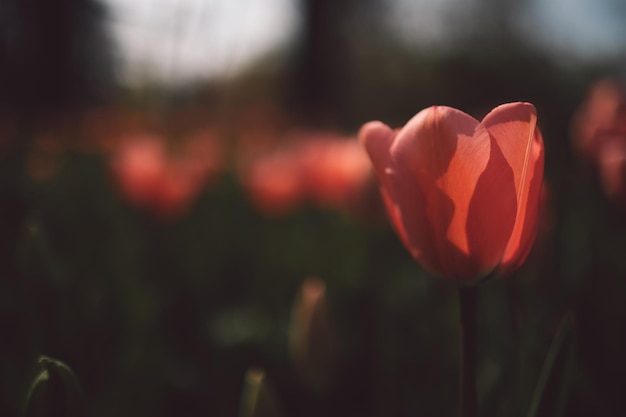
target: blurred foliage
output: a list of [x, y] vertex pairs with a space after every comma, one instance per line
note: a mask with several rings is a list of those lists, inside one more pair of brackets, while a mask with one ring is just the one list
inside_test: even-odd
[[[301, 50], [270, 71], [260, 64], [234, 80], [189, 86], [173, 92], [157, 87], [126, 91], [114, 84], [114, 53], [98, 18], [84, 20], [81, 15], [99, 16], [102, 8], [87, 0], [4, 2], [0, 8], [16, 27], [3, 26], [0, 60], [0, 344], [0, 416], [19, 416], [41, 353], [57, 358], [70, 365], [82, 383], [91, 416], [238, 415], [247, 369], [262, 369], [285, 416], [404, 416], [453, 414], [457, 406], [457, 297], [452, 285], [429, 276], [410, 258], [377, 207], [365, 218], [308, 204], [282, 217], [267, 217], [255, 210], [234, 169], [225, 170], [214, 185], [203, 189], [185, 215], [165, 222], [122, 198], [110, 172], [108, 152], [90, 150], [80, 126], [94, 106], [119, 107], [122, 114], [150, 113], [138, 123], [165, 134], [173, 144], [190, 124], [217, 125], [224, 141], [234, 147], [247, 129], [281, 133], [303, 125], [355, 132], [362, 123], [375, 118], [399, 127], [419, 110], [434, 103], [454, 106], [480, 118], [494, 106], [509, 101], [529, 101], [536, 105], [546, 145], [546, 174], [549, 206], [532, 255], [516, 276], [487, 283], [479, 289], [479, 403], [482, 416], [522, 416], [528, 412], [544, 360], [564, 314], [571, 311], [577, 328], [576, 364], [567, 381], [572, 391], [565, 404], [566, 416], [624, 416], [626, 405], [620, 382], [626, 372], [626, 306], [622, 300], [626, 290], [626, 213], [603, 196], [595, 174], [581, 163], [570, 147], [570, 121], [592, 80], [616, 73], [618, 62], [596, 62], [565, 66], [506, 31], [506, 19], [490, 27], [491, 33], [463, 38], [447, 51], [418, 51], [394, 40], [375, 17], [380, 3], [357, 7], [355, 2], [308, 1], [302, 10], [312, 10]], [[311, 390], [299, 376], [290, 356], [288, 331], [293, 304], [304, 279], [319, 276], [326, 284], [325, 300], [338, 341], [332, 390]], [[64, 120], [60, 141], [72, 144], [59, 153], [44, 149], [42, 159], [32, 160], [37, 134]], [[48, 175], [35, 176], [31, 168], [52, 161]], [[118, 130], [135, 129], [133, 120]], [[235, 156], [225, 157], [232, 168]]]

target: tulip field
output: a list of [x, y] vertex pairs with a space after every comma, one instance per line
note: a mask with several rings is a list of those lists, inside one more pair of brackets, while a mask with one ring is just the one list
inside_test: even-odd
[[[433, 54], [400, 45], [392, 39], [355, 40], [351, 54], [311, 47], [285, 66], [255, 65], [238, 76], [172, 88], [146, 82], [143, 87], [116, 85], [94, 99], [78, 78], [64, 78], [61, 64], [24, 83], [12, 59], [0, 57], [0, 88], [0, 179], [0, 417], [210, 416], [229, 417], [367, 417], [460, 416], [465, 417], [626, 416], [626, 124], [626, 87], [614, 61], [566, 64], [504, 34], [492, 44], [480, 37]], [[336, 40], [311, 37], [329, 48]]]
[[[543, 128], [541, 105], [511, 104], [500, 119], [521, 120], [520, 140], [535, 140], [535, 174], [541, 177], [543, 140], [546, 144], [546, 176], [542, 182], [526, 178], [527, 198], [517, 198], [513, 168], [501, 157], [502, 172], [490, 161], [476, 175], [486, 186], [464, 184], [472, 177], [449, 170], [444, 197], [422, 197], [428, 179], [410, 180], [428, 161], [404, 168], [383, 168], [390, 160], [377, 150], [388, 140], [434, 141], [431, 147], [443, 142], [442, 132], [465, 141], [455, 122], [440, 116], [431, 124], [395, 134], [379, 121], [352, 134], [260, 128], [241, 132], [229, 126], [202, 125], [173, 139], [156, 133], [140, 115], [105, 109], [79, 116], [82, 123], [53, 125], [32, 132], [24, 149], [19, 144], [19, 127], [6, 120], [3, 162], [3, 231], [2, 398], [3, 415], [20, 415], [44, 354], [71, 367], [81, 387], [80, 399], [94, 415], [176, 415], [181, 409], [193, 414], [241, 415], [247, 390], [263, 389], [274, 415], [421, 415], [422, 410], [439, 415], [459, 409], [459, 291], [475, 291], [476, 399], [481, 415], [505, 415], [513, 407], [523, 416], [533, 405], [572, 415], [585, 407], [621, 410], [619, 397], [612, 398], [612, 379], [619, 376], [620, 344], [622, 270], [621, 167], [617, 152], [606, 162], [586, 149], [619, 146], [620, 97], [603, 82], [593, 89], [572, 120], [576, 130], [577, 189], [558, 189], [550, 176], [550, 135], [528, 135], [528, 120]], [[462, 219], [457, 238], [445, 219], [445, 202], [451, 200], [457, 209], [464, 200], [475, 220]], [[66, 400], [42, 394], [30, 400], [41, 415]], [[595, 106], [612, 106], [615, 115], [595, 115]], [[509, 250], [512, 230], [527, 240]], [[460, 169], [471, 169], [472, 157], [459, 156]], [[506, 141], [511, 129], [484, 137]], [[514, 254], [509, 267], [505, 260], [506, 250]], [[434, 133], [418, 131], [433, 125]]]

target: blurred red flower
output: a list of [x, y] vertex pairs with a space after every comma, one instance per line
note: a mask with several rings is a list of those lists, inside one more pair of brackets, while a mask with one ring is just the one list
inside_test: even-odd
[[613, 141], [619, 137], [626, 138], [626, 94], [620, 84], [611, 80], [600, 80], [591, 86], [586, 99], [574, 116], [572, 123], [572, 138], [582, 157], [592, 164], [598, 162], [600, 150], [606, 142]]
[[607, 196], [615, 202], [622, 205], [626, 205], [626, 136], [619, 135], [606, 140], [600, 148], [598, 154], [598, 166], [602, 189]]
[[620, 84], [611, 80], [600, 80], [591, 86], [586, 100], [577, 112], [572, 121], [572, 138], [581, 155], [588, 163], [597, 167], [602, 187], [606, 195], [617, 203], [626, 205], [626, 93]]
[[250, 158], [240, 166], [240, 178], [249, 193], [253, 205], [262, 213], [271, 216], [278, 216], [285, 215], [300, 204], [304, 196], [304, 187], [300, 159], [297, 150], [286, 148]]
[[429, 270], [450, 279], [462, 282], [472, 282], [482, 278], [494, 271], [505, 274], [518, 267], [526, 258], [532, 246], [537, 230], [539, 204], [543, 178], [544, 150], [542, 136], [536, 124], [536, 110], [531, 104], [518, 102], [498, 106], [480, 122], [463, 112], [446, 106], [433, 106], [419, 112], [398, 132], [379, 122], [369, 122], [362, 127], [359, 136], [371, 159], [380, 182], [382, 192], [391, 221], [411, 255]]
[[371, 167], [367, 155], [354, 137], [346, 137], [334, 133], [312, 132], [298, 132], [289, 135], [281, 147], [265, 149], [263, 145], [253, 144], [240, 150], [239, 167], [241, 181], [247, 189], [254, 205], [262, 212], [272, 215], [284, 215], [306, 201], [325, 208], [348, 209], [359, 200], [371, 175]]
[[358, 199], [364, 188], [371, 173], [371, 165], [366, 153], [355, 138], [330, 137], [304, 143], [302, 147], [302, 154], [305, 177], [309, 196], [316, 203], [323, 207], [345, 208]]
[[161, 139], [156, 136], [144, 135], [130, 138], [123, 141], [116, 150], [112, 163], [112, 168], [120, 190], [125, 197], [135, 206], [144, 207], [151, 203], [164, 175], [166, 163], [164, 145]]
[[164, 141], [161, 137], [146, 134], [131, 137], [121, 141], [114, 153], [111, 166], [120, 190], [131, 204], [151, 210], [159, 218], [177, 218], [185, 213], [198, 194], [212, 181], [216, 178], [217, 173], [222, 169], [223, 151], [221, 144], [212, 131], [201, 131], [180, 143], [176, 153], [169, 152]]

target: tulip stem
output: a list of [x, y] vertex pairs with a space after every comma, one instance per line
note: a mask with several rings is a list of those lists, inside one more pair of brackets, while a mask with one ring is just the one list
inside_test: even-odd
[[478, 413], [476, 381], [477, 337], [476, 310], [477, 288], [474, 286], [459, 289], [460, 313], [460, 410], [460, 417], [477, 417]]

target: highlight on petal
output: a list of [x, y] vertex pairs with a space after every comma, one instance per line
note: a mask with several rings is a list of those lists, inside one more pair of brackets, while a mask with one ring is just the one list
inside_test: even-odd
[[486, 116], [481, 123], [495, 139], [512, 169], [515, 177], [515, 184], [518, 195], [523, 194], [523, 190], [528, 188], [527, 182], [531, 160], [531, 150], [533, 146], [534, 133], [537, 119], [535, 107], [529, 103], [516, 102], [504, 104], [497, 107]]
[[521, 215], [517, 217], [515, 228], [504, 254], [501, 267], [501, 274], [505, 275], [511, 272], [522, 264], [530, 252], [536, 236], [540, 217], [540, 210], [541, 194], [543, 185], [544, 153], [543, 141], [542, 136], [538, 128], [535, 128], [535, 132], [531, 154], [532, 170], [527, 193], [525, 203], [519, 210], [523, 210]]
[[403, 164], [421, 170], [432, 178], [438, 178], [446, 172], [449, 164], [457, 149], [457, 144], [460, 138], [468, 139], [472, 137], [479, 123], [476, 119], [461, 111], [447, 106], [432, 106], [421, 111], [412, 118], [398, 134], [394, 142], [391, 152], [394, 158]]
[[525, 258], [534, 239], [538, 219], [537, 211], [543, 173], [543, 140], [539, 130], [536, 126], [536, 111], [533, 104], [518, 102], [505, 104], [497, 107], [485, 117], [482, 123], [497, 142], [504, 156], [513, 170], [517, 199], [517, 213], [514, 228], [502, 259], [503, 267], [507, 267], [521, 257]]

